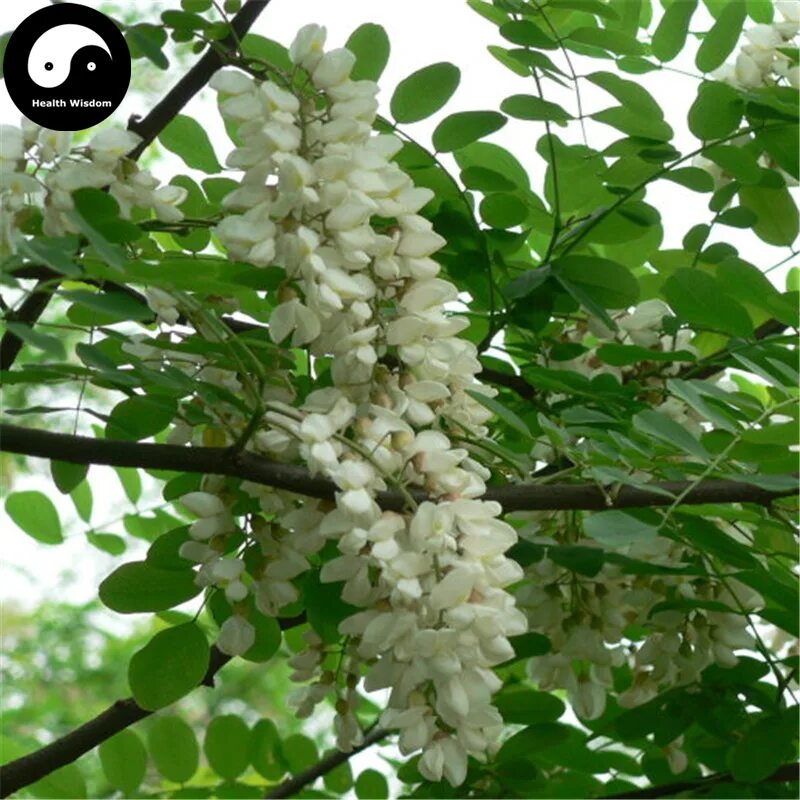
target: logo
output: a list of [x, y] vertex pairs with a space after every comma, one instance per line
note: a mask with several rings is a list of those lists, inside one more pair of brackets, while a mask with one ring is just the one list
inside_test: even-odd
[[42, 9], [29, 16], [18, 26], [9, 39], [4, 59], [4, 74], [10, 97], [19, 110], [33, 122], [47, 128], [63, 131], [78, 131], [94, 126], [110, 116], [119, 105], [128, 90], [131, 74], [131, 59], [127, 44], [119, 29], [107, 16], [91, 8], [73, 3], [60, 3]]

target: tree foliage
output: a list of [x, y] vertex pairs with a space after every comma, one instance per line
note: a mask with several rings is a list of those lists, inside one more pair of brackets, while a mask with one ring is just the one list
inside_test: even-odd
[[[779, 288], [769, 272], [789, 262], [798, 237], [798, 12], [792, 3], [704, 0], [467, 0], [484, 21], [488, 52], [525, 86], [488, 107], [448, 112], [463, 77], [457, 65], [435, 60], [397, 83], [382, 114], [374, 95], [393, 48], [383, 27], [367, 21], [338, 50], [310, 23], [289, 46], [248, 31], [266, 2], [186, 0], [152, 20], [118, 19], [140, 70], [167, 70], [173, 40], [200, 58], [146, 117], [87, 136], [3, 125], [0, 155], [0, 243], [5, 331], [0, 348], [6, 415], [0, 431], [5, 469], [15, 480], [39, 459], [50, 459], [50, 487], [10, 486], [6, 515], [49, 556], [76, 529], [117, 564], [98, 586], [99, 603], [121, 615], [140, 615], [128, 638], [98, 630], [93, 609], [46, 603], [36, 613], [37, 633], [11, 612], [3, 792], [36, 797], [389, 797], [788, 797], [796, 795], [796, 616], [797, 273]], [[115, 468], [126, 512], [104, 525], [93, 514], [99, 464]], [[672, 118], [644, 76], [669, 72], [693, 93], [686, 121]], [[183, 106], [210, 81], [230, 142], [216, 141]], [[537, 164], [491, 140], [514, 126], [525, 132]], [[158, 177], [157, 145], [180, 158], [187, 170], [162, 184]], [[696, 194], [706, 210], [686, 231], [673, 204]], [[390, 746], [377, 768], [352, 769], [350, 757], [379, 744]], [[434, 121], [430, 143], [407, 126]]]

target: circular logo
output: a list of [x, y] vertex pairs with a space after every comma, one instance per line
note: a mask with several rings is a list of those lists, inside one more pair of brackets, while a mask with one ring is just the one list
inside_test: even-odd
[[114, 23], [105, 15], [91, 8], [73, 3], [60, 3], [41, 9], [28, 17], [15, 29], [8, 42], [3, 63], [5, 79], [11, 100], [28, 119], [44, 127], [62, 131], [78, 131], [94, 126], [110, 116], [119, 105], [128, 90], [131, 74], [131, 58], [125, 39]]

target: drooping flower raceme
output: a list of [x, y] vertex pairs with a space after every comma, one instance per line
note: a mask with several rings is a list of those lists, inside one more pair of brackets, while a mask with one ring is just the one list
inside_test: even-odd
[[[402, 752], [423, 751], [420, 768], [429, 779], [462, 783], [469, 754], [484, 760], [497, 746], [502, 721], [490, 698], [502, 684], [491, 669], [514, 655], [508, 637], [525, 632], [526, 620], [505, 588], [522, 577], [520, 568], [503, 554], [517, 539], [512, 527], [501, 521], [499, 504], [480, 501], [489, 473], [456, 440], [485, 436], [490, 412], [469, 393], [493, 394], [474, 377], [480, 368], [474, 345], [458, 336], [468, 323], [445, 310], [457, 294], [432, 257], [445, 243], [419, 211], [433, 198], [430, 190], [417, 187], [392, 159], [403, 145], [397, 136], [372, 134], [377, 105], [377, 84], [349, 79], [355, 56], [345, 49], [324, 51], [324, 29], [309, 25], [300, 32], [290, 51], [299, 75], [307, 73], [310, 81], [258, 81], [239, 71], [222, 71], [213, 80], [224, 119], [238, 126], [240, 141], [227, 164], [244, 172], [239, 187], [224, 199], [227, 215], [215, 231], [232, 257], [260, 266], [282, 266], [286, 276], [269, 319], [273, 342], [307, 349], [315, 361], [330, 358], [329, 385], [310, 393], [301, 403], [266, 397], [268, 409], [247, 447], [274, 458], [303, 461], [311, 471], [333, 480], [338, 488], [334, 506], [253, 485], [241, 487], [258, 501], [265, 516], [251, 521], [248, 532], [260, 552], [257, 567], [225, 552], [234, 528], [224, 486], [185, 496], [182, 503], [198, 517], [181, 554], [201, 565], [197, 581], [222, 588], [237, 613], [225, 620], [218, 645], [228, 653], [241, 653], [253, 642], [245, 598], [251, 593], [256, 610], [273, 616], [300, 597], [296, 580], [329, 539], [336, 543], [340, 554], [323, 564], [320, 581], [341, 584], [342, 599], [361, 610], [343, 620], [338, 629], [346, 640], [335, 678], [324, 666], [327, 645], [314, 636], [292, 662], [297, 679], [314, 681], [296, 697], [300, 715], [308, 715], [319, 700], [335, 695], [337, 742], [346, 751], [362, 741], [355, 713], [355, 688], [366, 665], [366, 689], [392, 688], [383, 724], [399, 731]], [[402, 511], [383, 511], [375, 494], [389, 487], [407, 498]], [[423, 489], [431, 500], [416, 504], [411, 488]], [[242, 429], [248, 420], [227, 418], [227, 429]]]

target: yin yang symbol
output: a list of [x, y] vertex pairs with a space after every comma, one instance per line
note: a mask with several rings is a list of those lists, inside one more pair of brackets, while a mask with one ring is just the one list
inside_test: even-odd
[[[32, 81], [41, 87], [48, 88], [56, 87], [64, 83], [70, 75], [73, 56], [85, 46], [97, 46], [104, 50], [112, 57], [111, 52], [102, 37], [89, 28], [74, 24], [63, 24], [50, 29], [40, 36], [31, 49], [28, 59], [28, 72]], [[95, 62], [89, 62], [91, 71], [97, 68]]]
[[12, 101], [27, 118], [44, 127], [56, 130], [75, 131], [92, 127], [107, 118], [118, 107], [128, 90], [131, 74], [131, 59], [127, 44], [119, 28], [109, 17], [87, 6], [64, 2], [40, 9], [25, 19], [12, 34], [8, 42], [3, 63], [5, 80]]

